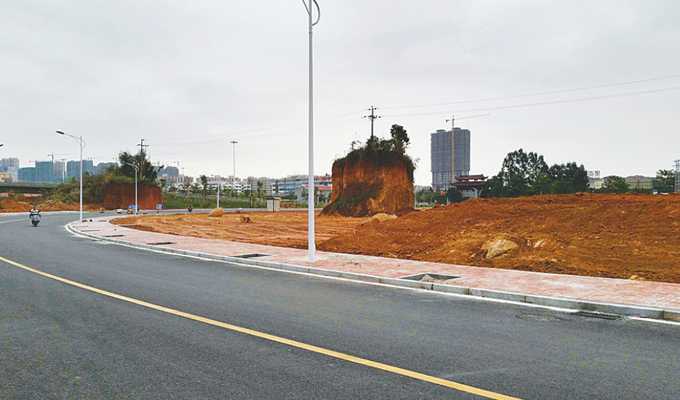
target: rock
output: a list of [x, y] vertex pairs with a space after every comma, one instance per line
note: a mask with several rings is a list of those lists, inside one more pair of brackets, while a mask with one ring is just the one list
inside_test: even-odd
[[488, 241], [482, 245], [482, 249], [486, 251], [485, 258], [489, 259], [498, 257], [519, 248], [518, 244], [508, 239], [502, 238], [498, 238]]
[[535, 249], [544, 247], [546, 244], [546, 239], [540, 239], [533, 244], [533, 248], [535, 248]]
[[209, 213], [209, 217], [222, 217], [224, 214], [225, 213], [223, 209], [221, 208], [215, 208]]
[[396, 215], [392, 214], [383, 213], [380, 213], [373, 215], [370, 220], [380, 222], [384, 221], [391, 220], [398, 218]]
[[240, 222], [243, 223], [252, 223], [252, 221], [250, 217], [246, 215], [240, 217]]

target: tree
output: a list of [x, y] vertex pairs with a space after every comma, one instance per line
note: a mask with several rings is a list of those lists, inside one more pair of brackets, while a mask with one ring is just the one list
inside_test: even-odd
[[113, 169], [114, 173], [117, 175], [122, 175], [134, 179], [135, 175], [135, 169], [132, 165], [138, 166], [139, 170], [138, 178], [140, 182], [153, 184], [156, 183], [158, 171], [160, 169], [164, 166], [157, 167], [153, 166], [146, 156], [146, 152], [140, 152], [135, 155], [127, 152], [123, 152], [119, 154], [119, 160], [120, 166]]
[[502, 184], [502, 195], [509, 196], [521, 196], [525, 195], [545, 193], [549, 184], [548, 166], [544, 160], [543, 156], [533, 152], [525, 153], [522, 148], [518, 150], [510, 153], [504, 159], [501, 171], [497, 174], [496, 186], [501, 180]]
[[448, 203], [456, 203], [461, 202], [464, 200], [463, 196], [461, 192], [455, 188], [449, 188], [447, 192], [446, 193], [446, 199]]
[[390, 131], [391, 139], [393, 143], [394, 149], [400, 153], [404, 155], [406, 148], [410, 142], [407, 132], [403, 126], [397, 124], [393, 124]]
[[583, 165], [577, 166], [576, 162], [564, 164], [556, 164], [550, 167], [548, 173], [551, 181], [549, 191], [549, 193], [561, 194], [581, 192], [588, 190], [589, 184], [587, 172]]
[[199, 180], [200, 180], [202, 189], [203, 197], [205, 200], [207, 193], [208, 183], [208, 179], [206, 175], [200, 175]]
[[257, 194], [258, 198], [262, 198], [263, 196], [264, 183], [260, 180], [258, 180], [257, 183]]
[[625, 193], [630, 191], [630, 187], [626, 182], [624, 178], [617, 176], [608, 176], [604, 178], [602, 187], [600, 190], [601, 192], [610, 193]]
[[675, 172], [672, 170], [658, 170], [656, 176], [653, 182], [653, 189], [661, 193], [671, 193], [674, 191], [675, 177]]

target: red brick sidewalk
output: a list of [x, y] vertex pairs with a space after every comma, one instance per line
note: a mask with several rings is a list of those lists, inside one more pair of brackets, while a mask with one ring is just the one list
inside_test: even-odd
[[312, 263], [307, 260], [306, 250], [179, 236], [135, 230], [107, 223], [113, 217], [103, 217], [87, 223], [74, 223], [73, 228], [87, 234], [105, 237], [115, 235], [112, 239], [134, 245], [139, 244], [145, 245], [162, 242], [171, 242], [171, 244], [157, 246], [161, 248], [207, 253], [219, 256], [235, 256], [254, 253], [267, 254], [257, 260], [311, 267], [319, 269], [358, 273], [389, 278], [399, 278], [427, 272], [459, 276], [452, 284], [471, 288], [518, 293], [528, 295], [554, 297], [582, 301], [628, 305], [675, 310], [680, 310], [680, 284], [627, 280], [529, 272], [447, 264], [325, 252], [318, 252], [318, 260]]

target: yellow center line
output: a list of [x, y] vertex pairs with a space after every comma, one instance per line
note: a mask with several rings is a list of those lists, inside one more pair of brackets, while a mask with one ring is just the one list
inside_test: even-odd
[[348, 362], [384, 371], [463, 392], [494, 400], [521, 400], [517, 398], [497, 393], [441, 378], [375, 361], [309, 344], [259, 331], [211, 319], [201, 316], [181, 311], [111, 292], [87, 285], [55, 275], [38, 270], [0, 256], [0, 261], [29, 272], [75, 287], [112, 298], [176, 316], [262, 339], [338, 359]]

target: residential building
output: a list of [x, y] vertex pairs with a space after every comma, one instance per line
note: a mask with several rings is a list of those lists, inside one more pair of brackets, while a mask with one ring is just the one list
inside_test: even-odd
[[654, 177], [647, 177], [639, 175], [635, 175], [633, 176], [629, 176], [625, 178], [625, 180], [629, 187], [633, 191], [643, 191], [652, 190], [653, 188]]
[[19, 168], [18, 171], [18, 179], [16, 179], [20, 182], [36, 182], [36, 168], [34, 167], [25, 167], [23, 168]]
[[[308, 175], [292, 175], [279, 179], [275, 179], [272, 185], [272, 194], [281, 196], [294, 195], [299, 188], [308, 186]], [[319, 175], [314, 177], [315, 187], [324, 186], [332, 186], [332, 177], [328, 174], [324, 175]]]
[[180, 182], [180, 173], [179, 168], [172, 166], [165, 166], [167, 167], [160, 168], [158, 172], [158, 178], [165, 181], [167, 185], [172, 185], [176, 184]]
[[18, 169], [20, 166], [20, 160], [17, 158], [3, 158], [1, 159], [0, 160], [0, 170], [5, 171], [10, 170], [8, 169], [12, 168]]
[[100, 162], [102, 163], [98, 163], [94, 169], [94, 174], [97, 175], [101, 175], [106, 173], [110, 168], [117, 167], [119, 163], [113, 162]]
[[601, 176], [601, 174], [599, 170], [590, 170], [592, 171], [587, 171], [589, 186], [590, 189], [597, 190], [602, 188], [604, 179]]
[[432, 186], [434, 190], [447, 190], [458, 176], [465, 176], [469, 175], [470, 169], [470, 131], [466, 129], [456, 128], [452, 130], [445, 130], [441, 129], [431, 134], [431, 160]]
[[676, 160], [675, 163], [675, 186], [674, 188], [676, 193], [680, 193], [680, 160]]
[[[80, 160], [74, 160], [72, 161], [68, 161], [66, 167], [66, 174], [68, 179], [72, 178], [79, 179], [80, 173]], [[89, 174], [94, 176], [95, 172], [94, 164], [92, 160], [83, 160], [83, 175]]]

